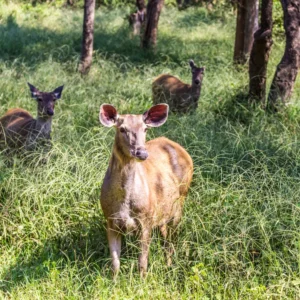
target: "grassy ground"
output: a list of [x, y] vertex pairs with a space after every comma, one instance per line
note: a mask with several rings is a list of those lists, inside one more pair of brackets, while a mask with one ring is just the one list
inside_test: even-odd
[[[141, 52], [138, 39], [131, 39], [124, 16], [127, 10], [97, 11], [96, 18], [94, 63], [88, 78], [82, 78], [76, 72], [80, 49], [82, 19], [81, 12], [77, 11], [0, 4], [0, 115], [12, 107], [21, 107], [35, 113], [35, 101], [30, 99], [27, 80], [45, 92], [65, 83], [62, 99], [58, 103], [53, 125], [53, 148], [49, 155], [47, 164], [39, 163], [41, 155], [37, 153], [26, 159], [15, 157], [9, 160], [0, 153], [0, 294], [2, 298], [23, 299], [266, 299], [300, 299], [300, 230], [300, 154], [299, 79], [291, 103], [285, 112], [269, 117], [259, 108], [251, 109], [243, 99], [247, 88], [247, 67], [236, 68], [232, 64], [234, 29], [234, 15], [218, 13], [208, 15], [204, 9], [189, 10], [180, 12], [170, 9], [164, 11], [160, 23], [158, 48], [155, 54]], [[113, 103], [122, 112], [143, 113], [151, 104], [151, 80], [160, 73], [169, 72], [189, 82], [191, 77], [188, 65], [190, 57], [198, 64], [207, 66], [199, 108], [194, 115], [181, 117], [171, 116], [165, 125], [148, 133], [149, 138], [164, 135], [178, 142], [187, 148], [195, 163], [195, 174], [180, 227], [173, 267], [167, 268], [158, 233], [154, 232], [147, 279], [140, 280], [137, 270], [137, 250], [134, 239], [129, 237], [123, 247], [121, 274], [115, 283], [111, 278], [104, 219], [99, 204], [100, 187], [109, 159], [114, 132], [98, 125], [98, 110], [101, 102]], [[269, 68], [270, 80], [282, 54], [284, 43], [278, 39], [275, 43]]]

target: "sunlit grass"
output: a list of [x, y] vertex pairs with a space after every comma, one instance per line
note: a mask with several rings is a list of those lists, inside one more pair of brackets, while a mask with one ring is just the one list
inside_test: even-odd
[[[248, 82], [247, 68], [232, 65], [234, 31], [235, 20], [232, 13], [216, 12], [209, 14], [202, 8], [178, 12], [174, 9], [164, 10], [160, 22], [157, 53], [142, 52], [138, 38], [131, 39], [125, 18], [128, 9], [109, 10], [100, 9], [96, 14], [94, 60], [89, 76], [83, 79], [76, 71], [81, 47], [82, 11], [0, 4], [0, 115], [12, 107], [21, 107], [35, 114], [35, 101], [30, 98], [27, 81], [46, 92], [64, 83], [65, 88], [56, 108], [53, 125], [53, 149], [47, 154], [32, 153], [29, 157], [8, 157], [0, 153], [0, 247], [0, 295], [5, 298], [22, 299], [259, 299], [273, 298], [294, 299], [299, 298], [300, 224], [300, 172], [299, 79], [296, 84], [291, 106], [285, 111], [275, 116], [266, 115], [260, 108], [251, 108], [244, 99]], [[116, 283], [112, 280], [104, 220], [99, 203], [100, 190], [112, 147], [114, 130], [101, 127], [98, 120], [99, 105], [104, 102], [114, 104], [121, 113], [141, 113], [151, 106], [151, 81], [160, 73], [169, 72], [189, 83], [191, 76], [187, 61], [191, 58], [206, 68], [199, 108], [195, 114], [181, 117], [172, 115], [164, 126], [150, 131], [148, 137], [166, 136], [183, 145], [193, 157], [195, 168], [193, 183], [186, 202], [183, 218], [180, 225], [173, 266], [167, 268], [159, 234], [154, 232], [149, 263], [149, 271], [146, 280], [140, 280], [137, 270], [137, 250], [135, 238], [129, 237], [124, 244], [120, 275]], [[277, 39], [274, 45], [269, 66], [269, 83], [283, 51], [283, 42]]]

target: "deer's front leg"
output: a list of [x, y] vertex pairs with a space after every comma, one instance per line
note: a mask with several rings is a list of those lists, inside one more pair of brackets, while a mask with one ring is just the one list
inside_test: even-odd
[[120, 262], [121, 242], [121, 236], [119, 232], [114, 228], [112, 220], [108, 220], [107, 225], [107, 233], [110, 251], [110, 253], [112, 260], [112, 267], [114, 275], [114, 279], [117, 276], [120, 268]]
[[139, 257], [139, 269], [141, 277], [144, 277], [146, 274], [147, 270], [148, 260], [149, 248], [151, 240], [151, 228], [142, 228], [140, 243], [141, 245], [141, 253]]

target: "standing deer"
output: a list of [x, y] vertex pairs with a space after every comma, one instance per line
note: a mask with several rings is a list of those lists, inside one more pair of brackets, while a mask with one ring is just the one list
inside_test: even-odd
[[51, 137], [50, 137], [52, 121], [56, 100], [60, 99], [63, 88], [63, 85], [51, 92], [41, 92], [28, 82], [32, 97], [37, 100], [37, 118], [35, 119], [25, 110], [18, 108], [9, 110], [0, 120], [0, 144], [12, 148], [24, 148], [27, 150], [33, 150], [36, 146], [38, 141], [49, 141]]
[[194, 111], [198, 106], [198, 101], [200, 96], [202, 83], [205, 67], [197, 68], [192, 59], [189, 63], [191, 68], [192, 74], [192, 84], [186, 84], [174, 76], [167, 74], [163, 74], [158, 77], [153, 81], [152, 86], [152, 98], [154, 104], [161, 103], [168, 103], [172, 112], [186, 113], [190, 111]]
[[100, 108], [99, 118], [101, 123], [107, 127], [115, 127], [116, 131], [112, 154], [101, 190], [101, 206], [107, 222], [107, 232], [114, 275], [116, 276], [120, 267], [121, 233], [128, 232], [134, 232], [138, 234], [140, 239], [141, 253], [139, 257], [139, 268], [141, 276], [144, 276], [147, 270], [149, 248], [152, 228], [159, 227], [165, 242], [168, 264], [170, 264], [173, 250], [170, 243], [172, 233], [179, 222], [181, 217], [183, 204], [191, 182], [193, 173], [193, 162], [186, 150], [176, 143], [164, 137], [157, 138], [146, 143], [146, 132], [148, 128], [162, 126], [168, 118], [168, 104], [159, 104], [152, 107], [142, 115], [135, 115], [131, 114], [119, 115], [114, 106], [104, 103]]
[[146, 10], [138, 10], [134, 13], [130, 14], [128, 18], [129, 22], [129, 25], [132, 26], [133, 30], [133, 35], [140, 35], [141, 33], [142, 26], [144, 25], [146, 13]]
[[129, 15], [128, 17], [129, 25], [133, 27], [133, 35], [139, 35], [141, 32], [142, 26], [144, 25], [146, 17], [146, 10], [145, 1], [143, 0], [137, 0], [136, 3], [137, 10], [136, 12]]

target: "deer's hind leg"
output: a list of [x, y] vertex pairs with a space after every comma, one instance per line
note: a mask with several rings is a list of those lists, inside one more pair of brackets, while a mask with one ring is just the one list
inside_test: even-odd
[[160, 227], [160, 231], [162, 235], [164, 242], [164, 248], [166, 253], [167, 265], [170, 266], [172, 265], [172, 257], [175, 251], [174, 244], [172, 243], [176, 240], [177, 232], [177, 228], [178, 222], [174, 222], [174, 220], [173, 220], [170, 222], [165, 224]]

